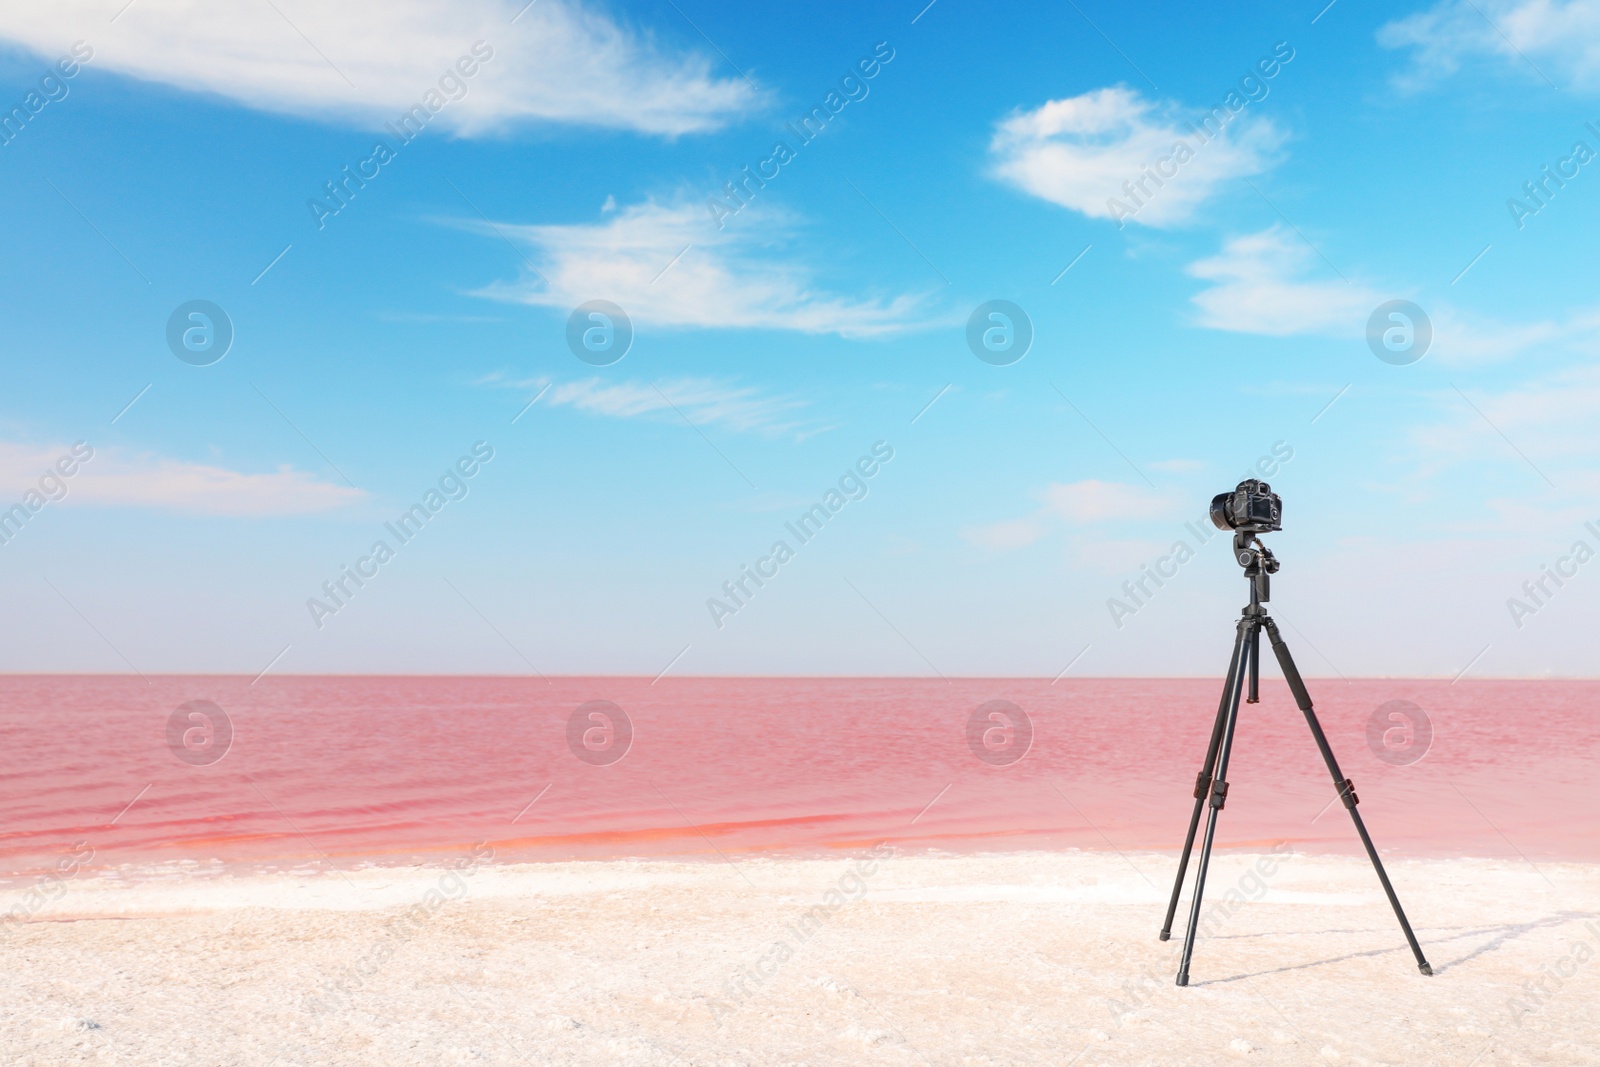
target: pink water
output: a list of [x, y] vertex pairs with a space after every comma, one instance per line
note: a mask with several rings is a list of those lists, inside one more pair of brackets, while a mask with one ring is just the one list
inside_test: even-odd
[[[237, 869], [447, 860], [486, 840], [503, 860], [667, 855], [704, 858], [755, 852], [813, 853], [887, 840], [907, 847], [948, 849], [1177, 849], [1219, 694], [1217, 680], [1154, 680], [692, 679], [395, 677], [211, 677], [13, 676], [0, 681], [0, 877], [39, 871], [88, 841], [97, 868], [162, 869], [184, 860]], [[1597, 824], [1600, 682], [1313, 680], [1319, 713], [1376, 840], [1386, 853], [1600, 861]], [[1243, 708], [1219, 842], [1228, 847], [1287, 841], [1302, 851], [1355, 851], [1356, 839], [1299, 714], [1281, 683], [1263, 679], [1263, 703]], [[603, 767], [582, 762], [567, 745], [567, 719], [578, 705], [597, 698], [616, 702], [631, 717], [635, 737], [624, 758]], [[973, 709], [991, 699], [1011, 699], [1031, 717], [1035, 736], [1025, 758], [1006, 767], [977, 759], [965, 738]], [[220, 761], [199, 767], [180, 760], [168, 745], [168, 717], [184, 701], [212, 700], [230, 716], [235, 738]], [[1379, 759], [1367, 738], [1372, 711], [1395, 698], [1412, 700], [1432, 719], [1433, 745], [1419, 762], [1397, 766]], [[1407, 754], [1403, 733], [1389, 750]]]

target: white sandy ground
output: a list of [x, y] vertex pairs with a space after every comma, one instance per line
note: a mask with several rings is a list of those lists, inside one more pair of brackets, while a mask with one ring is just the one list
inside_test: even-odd
[[[24, 923], [0, 929], [0, 1065], [602, 1064], [607, 1065], [1013, 1065], [1400, 1064], [1409, 1065], [1600, 1064], [1600, 866], [1479, 860], [1393, 861], [1390, 869], [1438, 974], [1419, 976], [1368, 864], [1352, 858], [1224, 854], [1214, 862], [1208, 900], [1241, 899], [1198, 946], [1189, 989], [1172, 985], [1177, 943], [1156, 940], [1175, 856], [1083, 852], [935, 855], [901, 853], [858, 869], [855, 857], [479, 866], [467, 873], [417, 868], [239, 878], [198, 873], [152, 884], [82, 873]], [[820, 928], [803, 941], [793, 927], [818, 904]], [[329, 983], [342, 981], [351, 992], [330, 998]]]

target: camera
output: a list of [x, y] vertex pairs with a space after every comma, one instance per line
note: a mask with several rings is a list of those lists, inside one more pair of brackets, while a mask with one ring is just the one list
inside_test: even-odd
[[1210, 518], [1218, 529], [1256, 534], [1281, 530], [1281, 497], [1272, 491], [1268, 483], [1254, 479], [1247, 479], [1240, 482], [1233, 491], [1215, 496], [1210, 504]]

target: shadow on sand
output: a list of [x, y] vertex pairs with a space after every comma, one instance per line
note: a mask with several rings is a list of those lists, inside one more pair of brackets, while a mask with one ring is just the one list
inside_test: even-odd
[[[1483, 955], [1497, 950], [1507, 943], [1537, 930], [1561, 926], [1584, 919], [1600, 917], [1600, 913], [1564, 911], [1525, 923], [1495, 925], [1468, 929], [1447, 936], [1431, 938], [1424, 943], [1425, 950], [1461, 940], [1489, 936], [1488, 940], [1462, 955], [1447, 962], [1433, 964], [1434, 975], [1438, 976]], [[1410, 950], [1403, 943], [1389, 947], [1358, 952], [1243, 974], [1191, 983], [1196, 987], [1211, 986], [1338, 963], [1354, 959], [1380, 956]], [[1374, 934], [1378, 930], [1323, 930], [1309, 933], [1299, 932], [1285, 936], [1312, 936], [1369, 932]], [[1231, 935], [1217, 940], [1247, 937], [1265, 937], [1273, 935], [1254, 934], [1250, 935]]]

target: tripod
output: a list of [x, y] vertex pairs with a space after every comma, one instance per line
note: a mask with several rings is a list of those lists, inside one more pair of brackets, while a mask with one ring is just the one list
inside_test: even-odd
[[1246, 531], [1234, 535], [1234, 554], [1251, 584], [1250, 604], [1242, 612], [1228, 674], [1204, 762], [1195, 784], [1195, 802], [1160, 940], [1168, 940], [1201, 815], [1209, 796], [1209, 809], [1176, 985], [1187, 986], [1203, 893], [1218, 817], [1228, 793], [1227, 771], [1244, 682], [1248, 675], [1248, 703], [1258, 703], [1261, 632], [1265, 628], [1281, 669], [1326, 764], [1339, 796], [1349, 813], [1423, 975], [1432, 974], [1359, 812], [1353, 783], [1343, 775], [1316, 716], [1310, 696], [1276, 624], [1263, 607], [1270, 594], [1269, 576], [1280, 568], [1277, 561], [1254, 532]]

